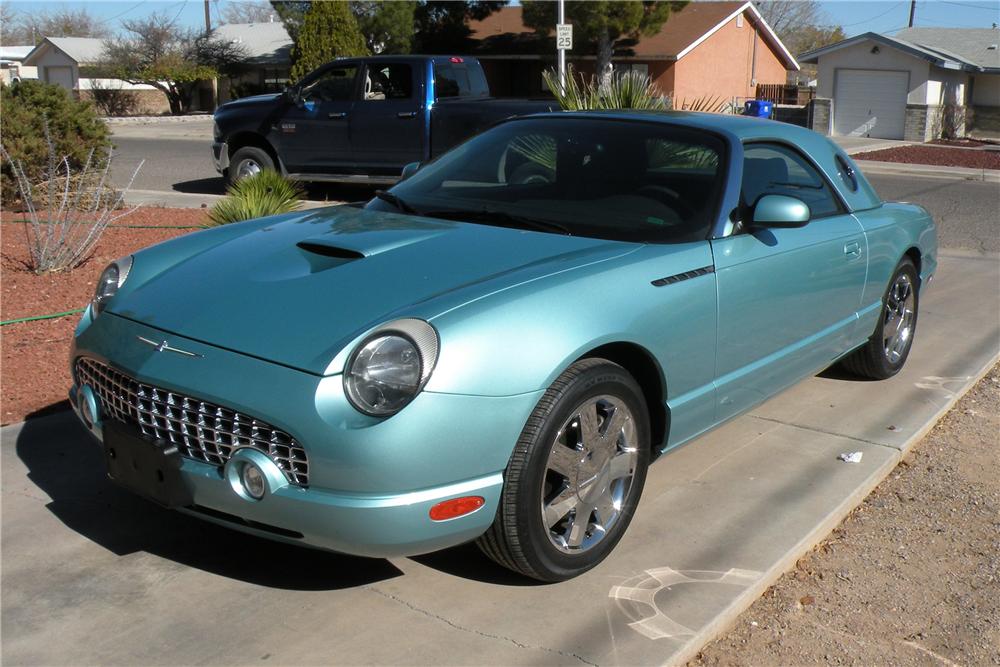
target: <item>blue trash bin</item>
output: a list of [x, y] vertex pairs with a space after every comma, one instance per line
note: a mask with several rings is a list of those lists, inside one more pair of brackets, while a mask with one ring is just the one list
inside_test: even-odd
[[773, 105], [772, 102], [765, 100], [746, 100], [744, 110], [744, 115], [756, 117], [767, 118], [771, 117]]

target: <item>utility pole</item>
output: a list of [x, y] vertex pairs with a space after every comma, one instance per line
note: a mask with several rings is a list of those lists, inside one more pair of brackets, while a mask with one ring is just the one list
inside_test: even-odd
[[[566, 49], [558, 49], [558, 70], [560, 87], [564, 92], [566, 88]], [[557, 23], [561, 25], [565, 23], [564, 0], [558, 0], [558, 19]]]
[[[210, 0], [204, 0], [204, 7], [205, 29], [206, 39], [210, 38], [212, 29], [211, 26]], [[218, 80], [214, 77], [211, 81], [211, 95], [210, 106], [212, 111], [214, 111], [218, 104]]]
[[908, 27], [913, 27], [914, 23], [916, 3], [916, 0], [911, 0], [909, 16]]

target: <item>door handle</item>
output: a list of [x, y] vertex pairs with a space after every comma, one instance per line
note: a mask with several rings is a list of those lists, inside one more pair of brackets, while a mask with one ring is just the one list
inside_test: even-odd
[[416, 111], [411, 111], [407, 112], [397, 112], [397, 118], [403, 119], [407, 119], [416, 117]]
[[347, 117], [347, 112], [331, 112], [327, 114], [329, 119], [342, 119]]
[[845, 244], [844, 249], [845, 254], [851, 257], [857, 257], [861, 255], [861, 250], [859, 242], [852, 241]]

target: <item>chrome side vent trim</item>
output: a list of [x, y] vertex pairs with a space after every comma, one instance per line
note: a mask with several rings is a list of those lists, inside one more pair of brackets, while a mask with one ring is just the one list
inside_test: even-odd
[[658, 279], [651, 282], [652, 285], [659, 287], [710, 274], [715, 272], [714, 264], [704, 267]]

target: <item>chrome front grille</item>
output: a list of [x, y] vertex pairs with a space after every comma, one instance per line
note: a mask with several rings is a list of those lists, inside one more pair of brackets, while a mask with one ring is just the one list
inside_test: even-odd
[[137, 426], [145, 436], [175, 444], [184, 457], [220, 466], [226, 463], [237, 448], [251, 447], [267, 454], [284, 473], [290, 484], [308, 487], [309, 479], [307, 454], [301, 445], [287, 433], [253, 417], [202, 400], [148, 385], [93, 359], [81, 358], [76, 361], [76, 374], [79, 385], [90, 385], [100, 402], [104, 417]]

